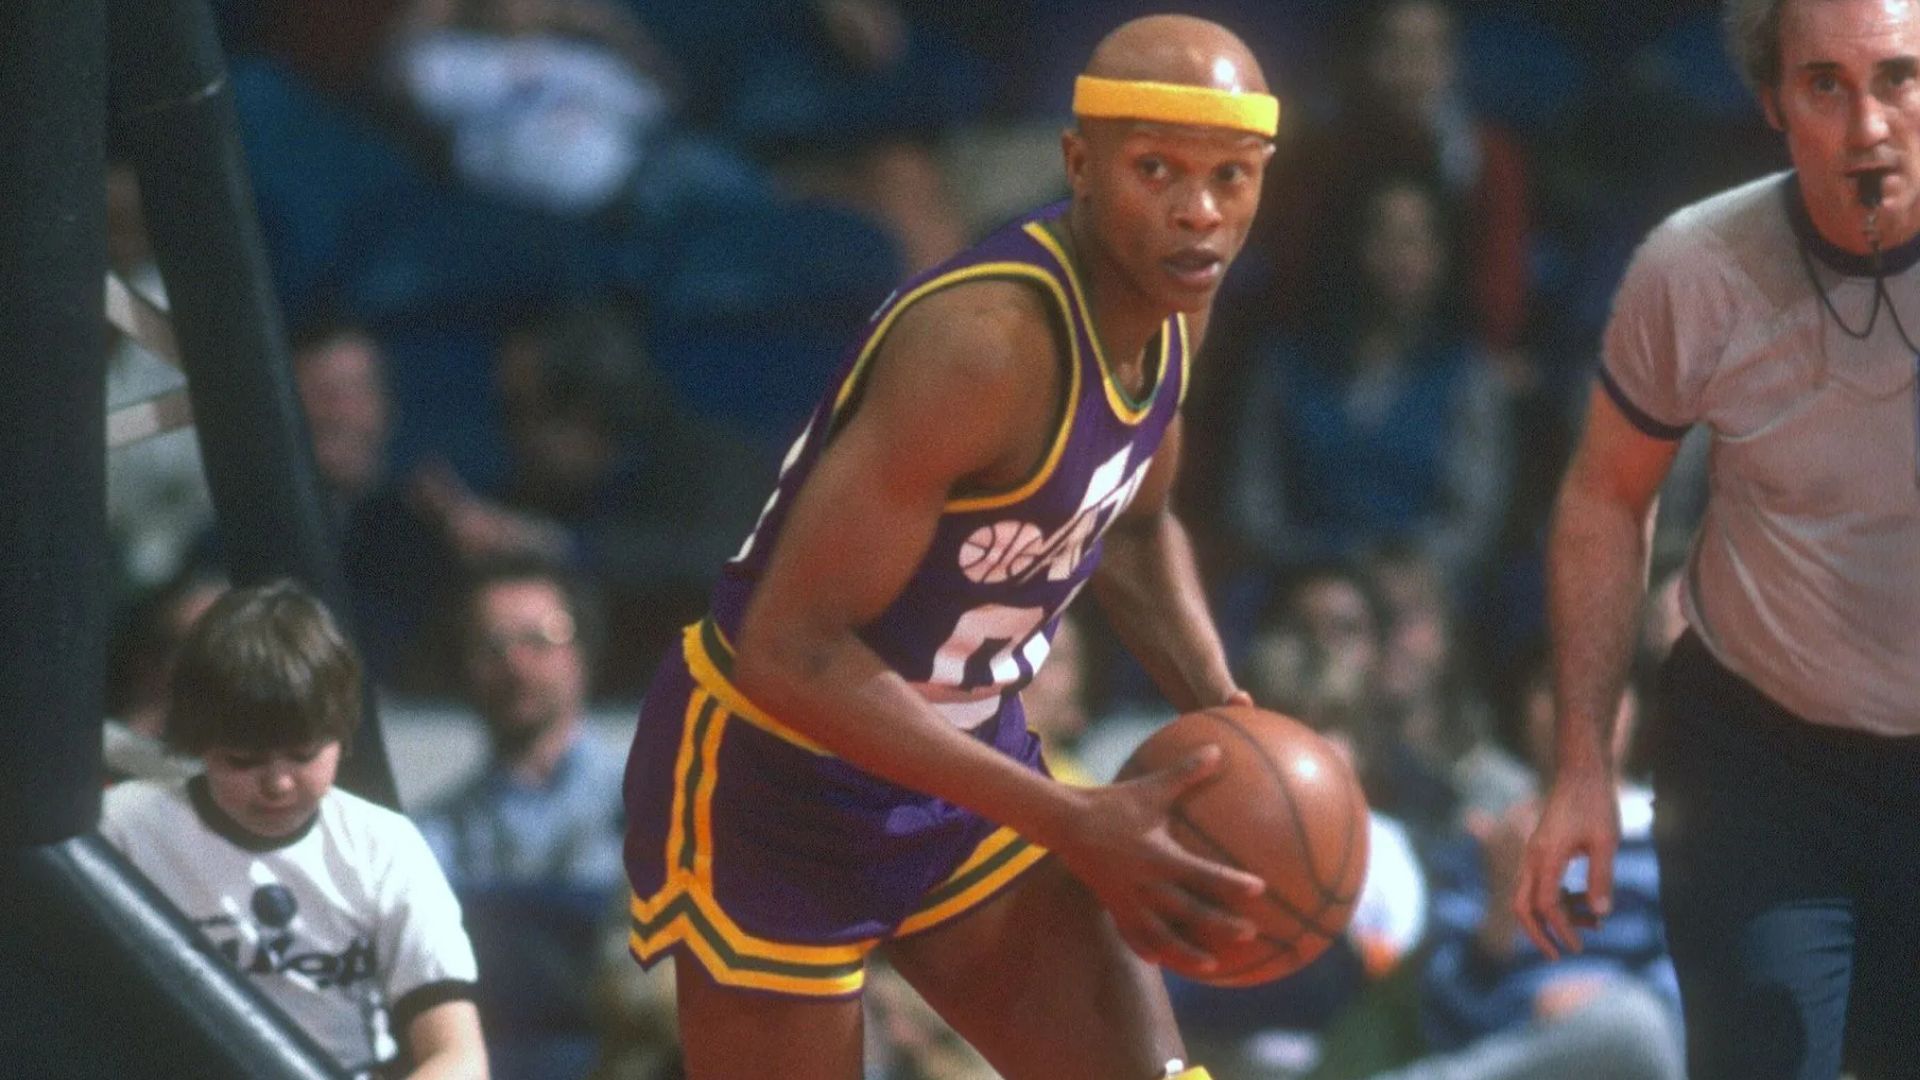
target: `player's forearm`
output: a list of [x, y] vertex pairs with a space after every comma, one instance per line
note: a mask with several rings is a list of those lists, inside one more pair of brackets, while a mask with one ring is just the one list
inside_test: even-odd
[[1637, 638], [1638, 618], [1646, 595], [1647, 521], [1623, 504], [1569, 484], [1556, 507], [1547, 553], [1549, 622], [1552, 636], [1557, 715], [1555, 773], [1612, 773], [1611, 730]]
[[801, 735], [872, 775], [975, 811], [1048, 847], [1069, 812], [1074, 793], [959, 729], [927, 705], [912, 687], [851, 633], [807, 635], [789, 633], [743, 639], [734, 669], [736, 684], [749, 699]]
[[1166, 512], [1138, 521], [1121, 521], [1105, 537], [1101, 566], [1093, 579], [1094, 594], [1115, 630], [1173, 706], [1182, 712], [1223, 703], [1237, 690], [1204, 594], [1188, 535], [1176, 516]]

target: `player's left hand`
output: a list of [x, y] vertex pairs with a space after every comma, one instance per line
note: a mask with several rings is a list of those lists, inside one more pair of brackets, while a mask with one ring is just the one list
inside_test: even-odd
[[1078, 793], [1083, 802], [1051, 849], [1110, 913], [1122, 938], [1139, 956], [1153, 963], [1173, 962], [1192, 970], [1209, 970], [1213, 964], [1207, 943], [1246, 942], [1258, 932], [1249, 914], [1267, 887], [1256, 875], [1197, 855], [1175, 841], [1169, 829], [1170, 814], [1179, 801], [1219, 770], [1223, 758], [1217, 747], [1204, 747], [1173, 766], [1130, 780]]

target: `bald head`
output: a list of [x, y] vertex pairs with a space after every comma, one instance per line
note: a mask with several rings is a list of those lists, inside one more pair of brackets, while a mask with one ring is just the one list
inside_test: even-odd
[[1134, 19], [1111, 31], [1096, 47], [1084, 74], [1109, 79], [1155, 82], [1200, 87], [1238, 93], [1265, 93], [1269, 90], [1263, 73], [1245, 43], [1224, 27], [1207, 20], [1181, 15], [1154, 15]]

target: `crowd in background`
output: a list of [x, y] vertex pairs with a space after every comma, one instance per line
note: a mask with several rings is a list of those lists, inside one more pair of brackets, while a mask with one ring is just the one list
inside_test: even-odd
[[[356, 639], [388, 699], [469, 702], [494, 751], [480, 774], [416, 816], [463, 901], [482, 968], [482, 1008], [498, 1076], [673, 1076], [669, 986], [623, 959], [617, 760], [598, 760], [577, 737], [590, 702], [631, 704], [751, 525], [786, 448], [857, 327], [904, 274], [931, 266], [1017, 212], [1065, 195], [1057, 148], [1073, 75], [1101, 33], [1141, 10], [1135, 3], [1022, 0], [377, 0], [349, 5], [223, 0], [220, 10], [249, 168], [319, 475], [337, 529]], [[1184, 1025], [1219, 1077], [1555, 1075], [1553, 1061], [1608, 1059], [1617, 1076], [1678, 1077], [1675, 995], [1660, 938], [1642, 789], [1627, 757], [1616, 913], [1579, 963], [1550, 965], [1516, 933], [1502, 903], [1527, 831], [1547, 717], [1541, 548], [1546, 516], [1591, 379], [1612, 288], [1641, 235], [1680, 204], [1786, 162], [1720, 49], [1712, 0], [1543, 5], [1512, 0], [1213, 0], [1183, 6], [1234, 28], [1264, 60], [1284, 111], [1256, 235], [1222, 291], [1189, 408], [1182, 502], [1237, 670], [1258, 700], [1327, 731], [1353, 756], [1375, 811], [1369, 894], [1348, 938], [1300, 976], [1250, 992], [1175, 985]], [[218, 536], [190, 433], [115, 452], [109, 476], [124, 625], [113, 674], [113, 759], [132, 772], [165, 766], [152, 741], [169, 648], [220, 587]], [[1090, 611], [1028, 694], [1061, 773], [1104, 780], [1166, 709]], [[905, 988], [878, 977], [869, 990], [876, 1078], [989, 1076]], [[161, 290], [140, 234], [136, 181], [122, 169], [109, 184], [114, 268], [141, 289]], [[128, 401], [177, 381], [128, 344], [114, 355], [110, 398]], [[1664, 504], [1660, 538], [1688, 536], [1700, 472], [1682, 464]], [[1672, 604], [1650, 611], [1644, 667], [1676, 636]], [[1685, 552], [1656, 540], [1654, 576], [1667, 582]]]

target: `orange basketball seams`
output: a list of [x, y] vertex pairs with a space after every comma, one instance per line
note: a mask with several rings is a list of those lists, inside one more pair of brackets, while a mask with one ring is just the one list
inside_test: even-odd
[[1350, 767], [1329, 742], [1291, 718], [1251, 707], [1223, 706], [1181, 716], [1150, 737], [1128, 761], [1123, 778], [1176, 763], [1201, 745], [1217, 744], [1225, 757], [1221, 771], [1186, 799], [1172, 814], [1172, 835], [1197, 854], [1250, 871], [1267, 881], [1265, 911], [1255, 917], [1261, 932], [1250, 942], [1206, 942], [1219, 964], [1211, 973], [1173, 969], [1190, 978], [1217, 985], [1242, 986], [1268, 981], [1295, 972], [1316, 958], [1345, 930], [1357, 903], [1366, 867], [1368, 825], [1366, 800]]

